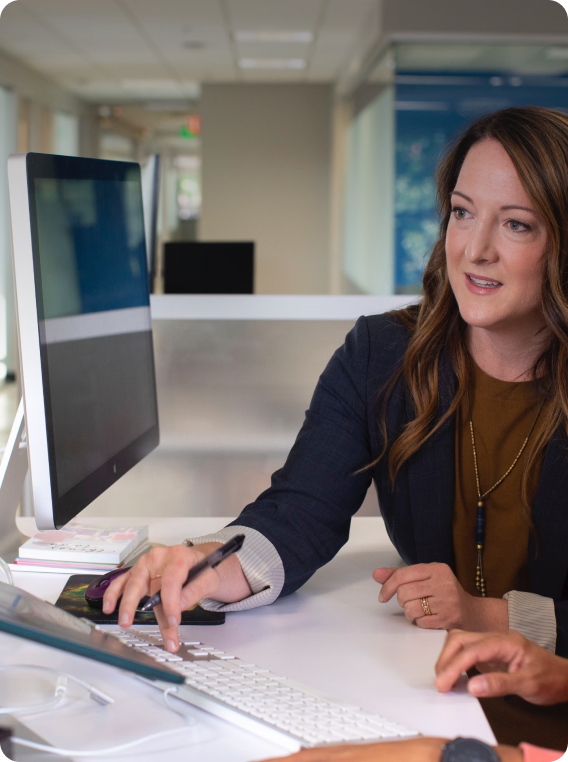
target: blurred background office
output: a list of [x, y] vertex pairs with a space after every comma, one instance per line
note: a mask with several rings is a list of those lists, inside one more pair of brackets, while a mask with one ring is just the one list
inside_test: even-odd
[[[419, 296], [422, 269], [437, 232], [433, 171], [444, 148], [468, 122], [482, 114], [511, 105], [535, 104], [568, 110], [568, 18], [562, 7], [551, 0], [196, 0], [19, 0], [8, 5], [0, 18], [0, 163], [19, 150], [141, 162], [144, 167], [160, 155], [155, 231], [154, 325], [162, 440], [160, 448], [87, 510], [92, 514], [162, 515], [234, 515], [268, 485], [270, 473], [281, 465], [301, 422], [317, 377], [357, 316]], [[171, 257], [189, 245], [225, 242], [247, 245], [250, 287], [238, 286], [249, 302], [191, 294], [179, 300], [166, 294]], [[6, 438], [19, 392], [19, 381], [5, 172], [0, 172], [0, 377], [7, 378], [0, 396], [0, 428]], [[361, 512], [377, 513], [376, 497], [369, 493]], [[282, 295], [306, 297], [300, 303]]]

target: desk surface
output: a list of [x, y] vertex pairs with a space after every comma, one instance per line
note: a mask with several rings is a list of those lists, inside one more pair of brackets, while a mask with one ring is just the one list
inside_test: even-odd
[[[469, 696], [463, 688], [442, 696], [433, 688], [434, 666], [446, 633], [419, 629], [409, 623], [396, 603], [380, 604], [376, 601], [379, 589], [370, 576], [375, 566], [400, 564], [380, 518], [355, 518], [350, 541], [330, 564], [318, 571], [302, 589], [268, 607], [228, 615], [224, 627], [188, 627], [194, 637], [348, 702], [412, 726], [428, 736], [474, 736], [494, 744], [494, 737], [477, 700]], [[101, 709], [77, 692], [78, 701], [53, 714], [26, 720], [26, 724], [50, 742], [66, 748], [95, 748], [131, 740], [142, 728], [148, 733], [179, 725], [179, 720], [162, 706], [160, 694], [126, 674], [94, 662], [3, 635], [0, 639], [0, 662], [21, 664], [27, 660], [72, 671], [117, 697], [114, 706]], [[192, 732], [165, 740], [136, 752], [137, 761], [159, 759], [150, 749], [168, 749], [169, 762], [198, 760], [202, 762], [245, 762], [283, 753], [281, 749], [253, 737], [192, 708], [187, 711], [200, 719], [200, 745], [192, 749]], [[171, 545], [186, 536], [194, 536], [216, 530], [228, 522], [222, 518], [199, 519], [155, 519], [150, 522], [150, 538]], [[15, 584], [54, 603], [65, 583], [66, 576], [19, 573]], [[101, 727], [106, 728], [106, 739], [101, 736]]]

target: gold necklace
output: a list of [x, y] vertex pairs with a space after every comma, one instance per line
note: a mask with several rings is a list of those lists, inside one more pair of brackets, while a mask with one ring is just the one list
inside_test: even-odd
[[486, 597], [486, 587], [483, 568], [483, 557], [485, 534], [485, 498], [499, 486], [512, 471], [520, 458], [536, 425], [538, 419], [546, 398], [545, 396], [538, 410], [530, 430], [521, 448], [510, 467], [500, 479], [489, 489], [485, 493], [481, 494], [477, 457], [472, 419], [469, 390], [467, 390], [467, 394], [469, 413], [469, 422], [471, 435], [478, 500], [477, 505], [476, 538], [477, 559], [476, 580], [476, 588], [482, 597]]

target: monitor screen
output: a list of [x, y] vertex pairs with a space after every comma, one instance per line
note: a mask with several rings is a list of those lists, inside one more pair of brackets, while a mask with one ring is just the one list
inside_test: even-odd
[[137, 164], [27, 154], [27, 169], [33, 260], [51, 488], [55, 525], [62, 526], [158, 444], [158, 422], [140, 169]]

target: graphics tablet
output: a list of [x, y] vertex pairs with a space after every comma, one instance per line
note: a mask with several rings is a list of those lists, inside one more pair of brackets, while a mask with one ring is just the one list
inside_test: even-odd
[[18, 636], [128, 670], [151, 680], [159, 680], [179, 684], [184, 683], [184, 678], [165, 667], [160, 666], [149, 657], [120, 643], [117, 639], [103, 632], [90, 622], [77, 618], [17, 587], [0, 582], [0, 630]]

